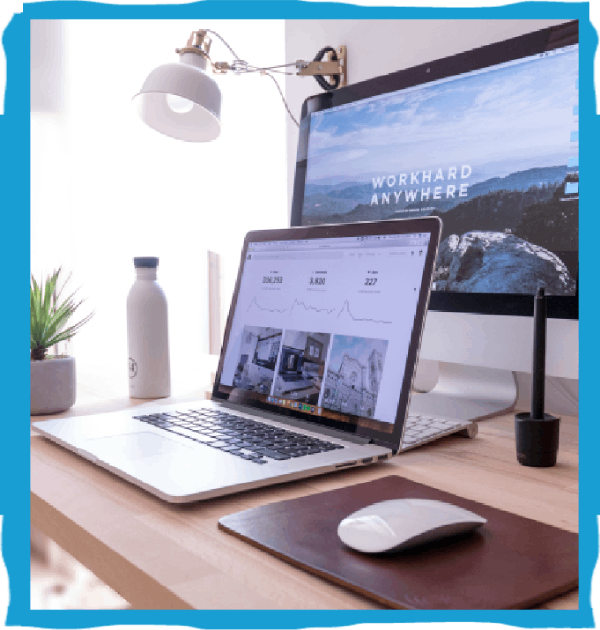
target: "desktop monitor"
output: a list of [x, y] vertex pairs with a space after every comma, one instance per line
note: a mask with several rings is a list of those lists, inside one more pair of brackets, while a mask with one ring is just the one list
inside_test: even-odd
[[578, 22], [573, 21], [308, 98], [302, 108], [291, 216], [291, 226], [366, 221], [436, 215], [444, 224], [434, 283], [420, 357], [441, 361], [440, 380], [427, 404], [422, 396], [415, 404], [417, 411], [438, 412], [452, 410], [450, 416], [477, 418], [511, 407], [517, 395], [512, 371], [531, 372], [533, 296], [542, 285], [548, 297], [547, 374], [578, 379]]

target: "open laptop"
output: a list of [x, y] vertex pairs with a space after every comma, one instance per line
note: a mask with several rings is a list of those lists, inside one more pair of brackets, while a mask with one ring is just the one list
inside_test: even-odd
[[400, 450], [441, 229], [439, 218], [423, 218], [251, 232], [246, 236], [211, 400], [181, 405], [159, 404], [83, 418], [59, 418], [33, 423], [33, 428], [43, 435], [167, 501], [189, 502], [385, 460]]

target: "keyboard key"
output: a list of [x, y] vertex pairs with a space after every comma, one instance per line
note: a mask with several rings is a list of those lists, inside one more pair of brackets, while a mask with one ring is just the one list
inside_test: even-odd
[[239, 452], [239, 448], [234, 445], [230, 445], [228, 446], [220, 447], [220, 450], [228, 452], [235, 453]]
[[274, 460], [285, 460], [290, 459], [289, 455], [282, 454], [276, 451], [273, 451], [269, 449], [256, 449], [254, 452]]
[[214, 438], [207, 436], [199, 434], [196, 434], [195, 438], [194, 438], [196, 441], [209, 444], [210, 443], [214, 443], [216, 440]]
[[254, 461], [254, 458], [248, 455], [244, 454], [239, 451], [230, 451], [231, 454], [246, 460], [253, 461]]
[[173, 426], [169, 428], [172, 433], [173, 433], [194, 439], [198, 436], [193, 432], [186, 429], [177, 426]]

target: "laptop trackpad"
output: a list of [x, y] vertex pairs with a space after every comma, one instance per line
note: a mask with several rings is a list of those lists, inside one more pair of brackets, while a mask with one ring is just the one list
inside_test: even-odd
[[150, 432], [133, 433], [92, 439], [85, 442], [87, 449], [94, 455], [102, 459], [113, 458], [117, 455], [131, 461], [150, 457], [187, 453], [191, 450], [191, 447], [166, 437]]

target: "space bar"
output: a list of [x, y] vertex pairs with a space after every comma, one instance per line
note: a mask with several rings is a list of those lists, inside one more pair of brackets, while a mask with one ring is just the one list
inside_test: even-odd
[[279, 460], [283, 460], [290, 459], [290, 456], [274, 451], [267, 449], [256, 448], [251, 450], [256, 453], [267, 457], [272, 459]]
[[211, 442], [215, 440], [215, 438], [210, 437], [202, 435], [194, 431], [191, 431], [184, 428], [176, 427], [168, 427], [167, 431], [168, 430], [173, 433], [190, 438], [191, 439], [200, 442], [207, 443]]

